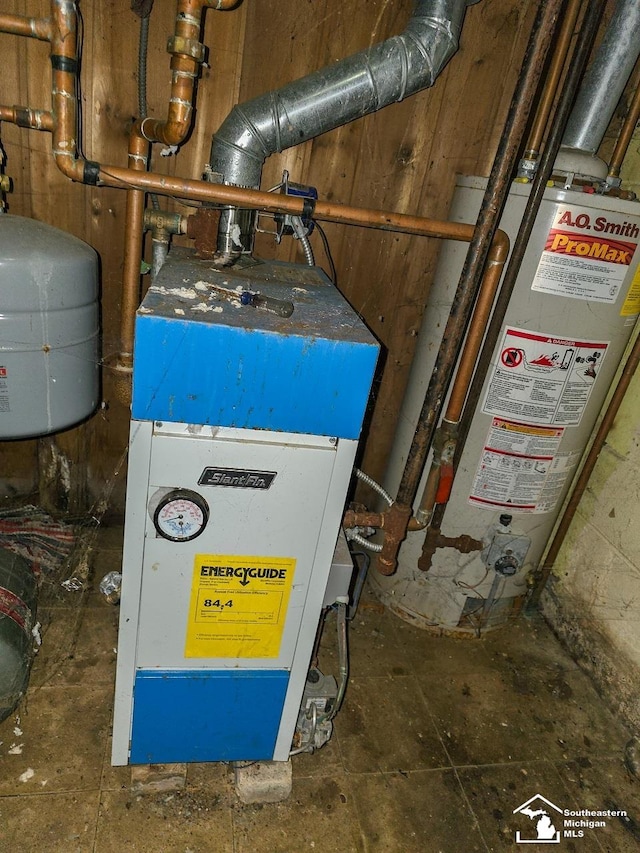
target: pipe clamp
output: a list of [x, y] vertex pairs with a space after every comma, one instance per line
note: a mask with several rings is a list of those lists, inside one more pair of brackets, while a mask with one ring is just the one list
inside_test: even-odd
[[193, 59], [200, 64], [204, 62], [205, 56], [205, 48], [204, 44], [192, 39], [185, 38], [180, 36], [174, 35], [169, 38], [167, 44], [167, 50], [171, 55], [179, 54], [187, 56]]

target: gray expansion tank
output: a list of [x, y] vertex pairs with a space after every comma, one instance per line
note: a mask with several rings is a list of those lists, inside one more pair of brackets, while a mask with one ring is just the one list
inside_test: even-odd
[[98, 293], [98, 258], [94, 250], [82, 241], [58, 229], [31, 219], [2, 213], [0, 217], [0, 440], [46, 435], [74, 425], [92, 413], [98, 402], [99, 387], [98, 356], [99, 326]]

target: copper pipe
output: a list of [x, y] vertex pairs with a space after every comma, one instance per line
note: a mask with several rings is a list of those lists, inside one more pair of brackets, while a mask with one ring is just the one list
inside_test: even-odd
[[[508, 248], [500, 246], [488, 262], [460, 358], [443, 420], [449, 430], [455, 433], [473, 375], [474, 369], [488, 322], [508, 252]], [[413, 520], [412, 530], [424, 529], [436, 503], [436, 497], [440, 480], [441, 462], [434, 440], [433, 447], [433, 458], [418, 512]]]
[[19, 106], [6, 106], [0, 105], [0, 121], [7, 121], [21, 127], [51, 132], [53, 129], [53, 117], [50, 111], [34, 110]]
[[534, 160], [538, 157], [544, 135], [571, 43], [581, 3], [581, 0], [569, 0], [568, 6], [564, 16], [556, 45], [529, 137], [524, 158]]
[[544, 561], [538, 571], [538, 575], [528, 606], [535, 607], [550, 575], [561, 548], [609, 433], [640, 362], [640, 335], [634, 343], [621, 375], [585, 460]]
[[49, 19], [28, 17], [2, 13], [0, 16], [0, 32], [47, 41], [51, 39], [51, 22]]
[[[212, 202], [272, 212], [284, 212], [299, 216], [303, 214], [304, 202], [294, 197], [234, 186], [149, 173], [133, 174], [127, 169], [114, 166], [100, 166], [99, 183], [117, 188], [138, 188], [178, 198], [204, 202]], [[317, 201], [312, 217], [316, 219], [385, 230], [466, 242], [471, 240], [473, 233], [473, 225], [444, 221], [394, 212], [341, 205], [333, 202]], [[495, 235], [492, 245], [498, 253], [503, 253], [509, 244], [507, 234], [499, 230]]]
[[52, 79], [53, 151], [55, 162], [63, 173], [75, 180], [84, 180], [84, 160], [77, 159], [78, 143], [77, 135], [78, 129], [76, 97], [77, 53], [77, 13], [75, 5], [62, 0], [52, 0], [51, 6], [53, 23], [51, 41]]
[[[140, 276], [140, 265], [143, 252], [145, 192], [131, 188], [127, 193], [125, 217], [126, 226], [125, 231], [124, 261], [121, 306], [120, 351], [118, 358], [118, 367], [128, 369], [132, 368], [135, 314], [139, 302]], [[129, 168], [136, 171], [146, 170], [149, 151], [149, 143], [137, 134], [131, 133], [129, 141]]]
[[608, 175], [615, 178], [619, 177], [621, 166], [627, 151], [640, 116], [640, 82], [636, 89], [630, 106], [622, 127], [613, 153], [610, 161], [610, 165]]
[[200, 42], [203, 9], [207, 7], [219, 10], [228, 10], [238, 5], [239, 0], [178, 0], [174, 35], [169, 41], [168, 51], [173, 55], [171, 60], [172, 80], [167, 118], [163, 121], [149, 117], [142, 121], [139, 128], [142, 135], [150, 142], [161, 142], [167, 145], [178, 145], [183, 142], [190, 128], [193, 110], [193, 100], [196, 80], [205, 55], [205, 47]]
[[[455, 433], [473, 376], [474, 369], [488, 322], [508, 252], [501, 246], [494, 254], [494, 258], [488, 261], [461, 355], [443, 420], [449, 431]], [[421, 529], [425, 527], [436, 503], [436, 498], [440, 479], [441, 463], [440, 457], [436, 458], [436, 444], [434, 440], [433, 447], [433, 458], [430, 470], [416, 518], [416, 525], [411, 529]], [[455, 436], [452, 440], [455, 448]]]
[[189, 132], [192, 116], [194, 89], [200, 65], [204, 58], [204, 45], [199, 42], [201, 27], [203, 6], [207, 0], [178, 0], [174, 35], [169, 41], [168, 51], [172, 54], [171, 63], [172, 77], [170, 97], [167, 118], [163, 121], [149, 117], [142, 120], [139, 131], [149, 142], [161, 142], [167, 145], [179, 145]]
[[500, 251], [494, 253], [494, 257], [490, 259], [486, 267], [482, 286], [474, 310], [445, 413], [444, 420], [455, 424], [459, 422], [466, 397], [472, 379], [474, 368], [491, 313], [492, 308], [506, 259], [506, 253], [501, 245]]
[[367, 511], [347, 510], [344, 515], [342, 524], [345, 528], [362, 527], [371, 527], [379, 529], [384, 528], [385, 517], [385, 513], [379, 513]]

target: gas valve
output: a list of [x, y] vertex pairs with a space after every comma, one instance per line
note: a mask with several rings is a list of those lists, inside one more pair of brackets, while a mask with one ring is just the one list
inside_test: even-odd
[[[511, 520], [510, 516], [502, 516], [500, 523], [483, 555], [484, 561], [487, 566], [503, 577], [512, 577], [522, 568], [532, 540], [528, 536], [519, 535], [510, 531], [509, 526]], [[503, 519], [509, 518], [509, 524], [504, 524]]]

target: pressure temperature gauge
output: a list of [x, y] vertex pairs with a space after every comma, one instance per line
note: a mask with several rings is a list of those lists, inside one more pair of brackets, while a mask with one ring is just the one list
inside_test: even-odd
[[174, 542], [186, 542], [194, 539], [202, 533], [207, 523], [209, 516], [209, 508], [204, 498], [197, 493], [189, 490], [175, 489], [165, 495], [160, 501], [154, 513], [153, 520], [156, 531], [162, 537]]

